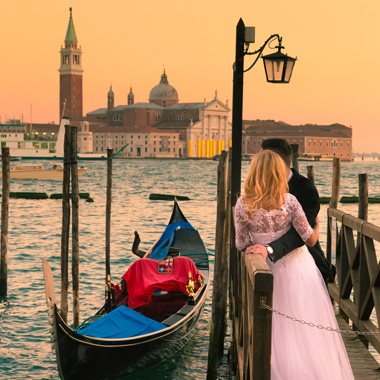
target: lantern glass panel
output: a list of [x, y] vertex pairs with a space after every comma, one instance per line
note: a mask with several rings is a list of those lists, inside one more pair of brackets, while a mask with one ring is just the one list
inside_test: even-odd
[[274, 77], [273, 80], [277, 82], [278, 81], [282, 81], [283, 75], [284, 65], [284, 61], [282, 60], [278, 60], [273, 62], [274, 69], [273, 73]]
[[286, 65], [286, 70], [284, 78], [284, 82], [289, 83], [291, 77], [295, 62], [296, 61], [292, 59], [288, 59], [287, 66]]
[[270, 82], [277, 82], [282, 81], [283, 75], [284, 65], [284, 61], [282, 60], [274, 60], [264, 59], [264, 62], [267, 75], [267, 80]]
[[273, 61], [268, 60], [264, 59], [264, 64], [267, 77], [267, 81], [271, 81], [273, 78]]

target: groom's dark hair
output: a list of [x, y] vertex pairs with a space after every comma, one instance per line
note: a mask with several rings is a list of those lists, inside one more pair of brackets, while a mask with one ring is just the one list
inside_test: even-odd
[[291, 149], [290, 145], [285, 139], [277, 138], [271, 138], [269, 139], [265, 139], [262, 141], [261, 148], [263, 150], [270, 150], [275, 152], [280, 155], [288, 167], [290, 167], [291, 163]]

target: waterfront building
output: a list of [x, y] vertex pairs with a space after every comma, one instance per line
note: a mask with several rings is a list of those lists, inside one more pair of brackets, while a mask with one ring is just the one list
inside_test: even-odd
[[284, 138], [291, 144], [298, 144], [298, 150], [301, 158], [320, 160], [330, 159], [337, 157], [344, 161], [352, 161], [352, 129], [341, 124], [323, 125], [318, 125], [310, 124], [293, 126], [282, 122], [278, 122], [271, 120], [264, 121], [260, 120], [253, 120], [251, 121], [243, 121], [243, 130], [242, 153], [248, 155], [259, 152], [263, 140], [269, 138]]
[[116, 154], [118, 151], [118, 157], [137, 157], [141, 158], [154, 157], [160, 158], [183, 157], [183, 145], [179, 139], [179, 134], [171, 131], [164, 131], [148, 126], [141, 127], [137, 126], [113, 126], [106, 123], [85, 121], [79, 123], [80, 127], [78, 134], [78, 153], [106, 153], [107, 148], [112, 148]]

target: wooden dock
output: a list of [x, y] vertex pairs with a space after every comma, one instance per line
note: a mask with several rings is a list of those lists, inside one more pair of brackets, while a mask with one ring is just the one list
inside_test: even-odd
[[[351, 365], [355, 378], [359, 380], [364, 379], [369, 380], [380, 379], [380, 365], [368, 350], [357, 336], [353, 334], [342, 334], [342, 336], [347, 352]], [[337, 319], [340, 330], [350, 330], [349, 326], [346, 322], [341, 316], [337, 315]]]

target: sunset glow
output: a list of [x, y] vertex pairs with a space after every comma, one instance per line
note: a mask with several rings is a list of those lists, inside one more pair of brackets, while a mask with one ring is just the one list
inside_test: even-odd
[[[357, 2], [352, 0], [321, 1], [312, 3], [299, 0], [263, 2], [248, 0], [236, 1], [202, 1], [182, 2], [171, 0], [161, 2], [153, 1], [129, 2], [118, 0], [107, 3], [96, 0], [49, 1], [45, 0], [4, 2], [0, 7], [1, 12], [2, 58], [0, 62], [0, 111], [1, 123], [13, 118], [36, 123], [59, 122], [59, 81], [60, 49], [65, 39], [71, 6], [78, 44], [83, 50], [83, 114], [107, 106], [107, 93], [111, 84], [115, 95], [115, 105], [127, 104], [127, 96], [132, 86], [136, 102], [147, 102], [150, 90], [158, 84], [164, 67], [170, 84], [178, 91], [180, 102], [200, 102], [214, 98], [216, 89], [220, 99], [232, 105], [232, 66], [234, 61], [236, 24], [241, 16], [247, 26], [256, 26], [256, 42], [250, 50], [258, 49], [271, 34], [278, 33], [283, 37], [284, 52], [297, 59], [290, 84], [277, 85], [266, 83], [262, 60], [244, 77], [244, 120], [271, 119], [292, 124], [328, 124], [339, 123], [353, 128], [353, 152], [380, 152], [378, 145], [380, 121], [380, 115], [378, 111], [380, 78], [377, 74], [380, 53], [376, 43], [380, 28], [378, 20], [380, 1]], [[254, 60], [246, 56], [246, 68]], [[266, 48], [264, 55], [276, 51]]]

